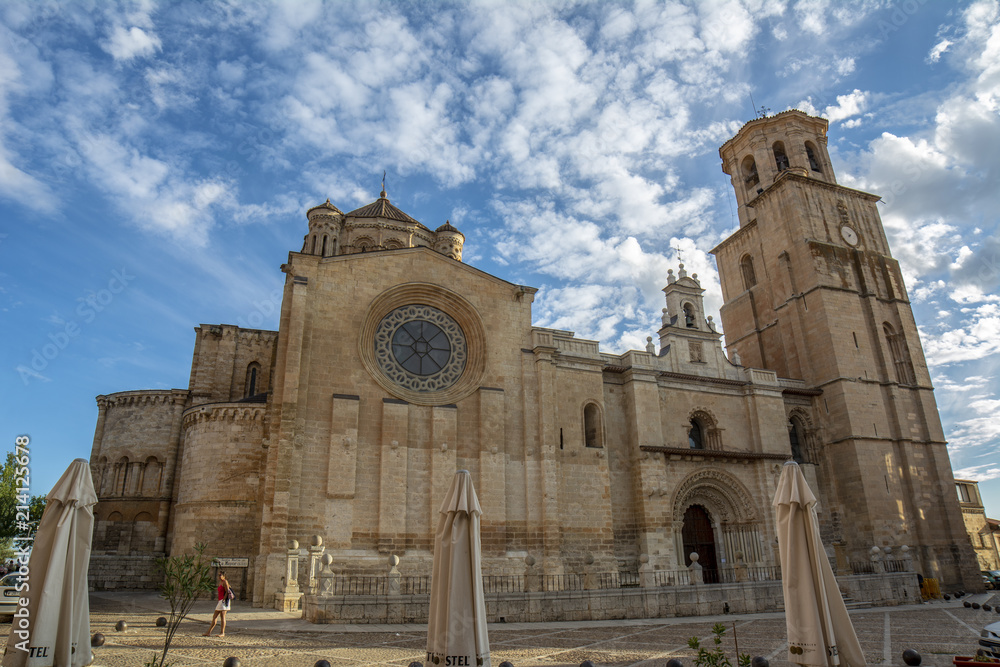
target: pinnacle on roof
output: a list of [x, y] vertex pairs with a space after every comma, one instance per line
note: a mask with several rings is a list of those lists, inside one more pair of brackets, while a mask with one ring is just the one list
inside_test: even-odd
[[419, 225], [423, 227], [421, 223], [391, 204], [384, 189], [380, 193], [380, 199], [345, 214], [350, 217], [367, 218], [380, 218]]

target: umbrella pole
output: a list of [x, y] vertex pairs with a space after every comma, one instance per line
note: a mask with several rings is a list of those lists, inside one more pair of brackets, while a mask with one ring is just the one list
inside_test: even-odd
[[739, 657], [740, 655], [738, 647], [738, 642], [736, 624], [734, 620], [733, 625], [733, 634], [735, 646], [736, 661], [737, 667], [739, 664]]

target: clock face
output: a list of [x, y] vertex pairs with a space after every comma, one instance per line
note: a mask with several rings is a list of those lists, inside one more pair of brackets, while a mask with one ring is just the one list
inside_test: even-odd
[[457, 383], [465, 368], [468, 354], [464, 332], [454, 319], [439, 309], [422, 305], [411, 305], [397, 308], [386, 315], [376, 327], [374, 344], [376, 361], [381, 371], [394, 383], [409, 390], [419, 392], [432, 392], [446, 389]]
[[841, 227], [841, 233], [842, 237], [847, 244], [853, 247], [858, 244], [859, 238], [857, 234], [851, 227], [845, 225]]

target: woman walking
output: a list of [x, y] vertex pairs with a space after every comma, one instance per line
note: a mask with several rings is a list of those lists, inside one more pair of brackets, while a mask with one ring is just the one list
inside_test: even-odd
[[212, 631], [215, 627], [218, 619], [221, 617], [221, 627], [219, 637], [225, 637], [226, 621], [226, 614], [230, 607], [230, 601], [234, 596], [226, 578], [224, 573], [220, 572], [219, 575], [218, 598], [218, 602], [214, 612], [210, 628], [203, 636], [211, 636]]

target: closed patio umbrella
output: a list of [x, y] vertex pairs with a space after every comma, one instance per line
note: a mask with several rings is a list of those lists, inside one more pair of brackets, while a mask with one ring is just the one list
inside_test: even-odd
[[777, 516], [777, 526], [788, 641], [788, 661], [794, 664], [827, 667], [839, 665], [854, 667], [867, 665], [821, 540], [815, 506], [817, 499], [810, 489], [797, 463], [788, 460], [781, 471], [774, 500]]
[[441, 507], [435, 542], [428, 629], [427, 662], [432, 665], [446, 667], [491, 667], [481, 569], [480, 521], [481, 510], [469, 471], [461, 470], [456, 473], [449, 491]]
[[[47, 504], [36, 534], [28, 565], [28, 600], [25, 629], [18, 616], [14, 619], [2, 663], [3, 667], [80, 667], [93, 663], [90, 639], [88, 585], [87, 576], [94, 522], [93, 508], [97, 501], [88, 462], [83, 459], [75, 459], [47, 496]], [[17, 634], [27, 629], [27, 636]]]

